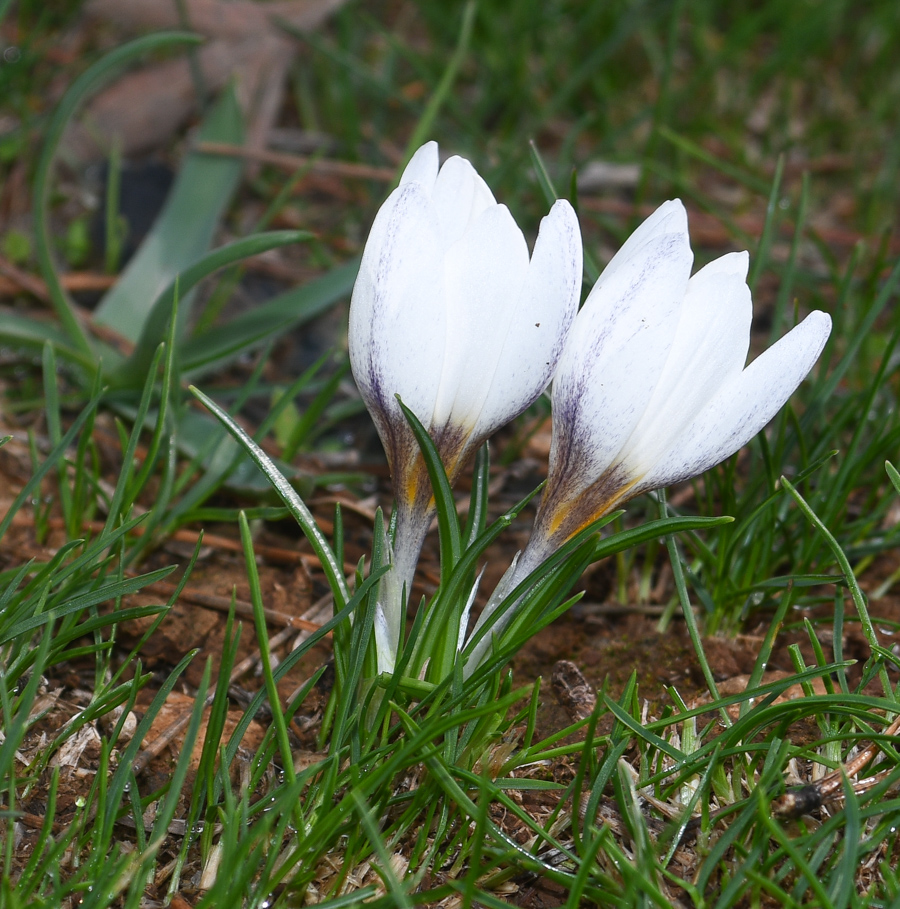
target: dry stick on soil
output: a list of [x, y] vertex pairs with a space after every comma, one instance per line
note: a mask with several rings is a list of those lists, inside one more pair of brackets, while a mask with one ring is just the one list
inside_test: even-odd
[[[0, 256], [0, 275], [4, 280], [0, 284], [0, 295], [11, 295], [23, 290], [49, 306], [50, 296], [45, 281], [19, 268]], [[84, 328], [99, 338], [112, 344], [127, 352], [133, 349], [133, 345], [113, 331], [103, 326], [95, 325], [89, 312], [76, 305], [74, 307], [77, 318]], [[62, 283], [67, 290], [107, 289], [117, 279], [113, 276], [87, 275], [73, 275], [63, 276]]]
[[[307, 568], [317, 568], [321, 566], [318, 557], [311, 553], [305, 553], [285, 548], [259, 544], [256, 549], [258, 555], [273, 563], [287, 565], [301, 563]], [[242, 546], [239, 540], [214, 534], [205, 533], [202, 538], [205, 545], [232, 552], [242, 552]], [[173, 532], [166, 537], [170, 540], [196, 545], [199, 539], [199, 531], [182, 529]], [[13, 519], [14, 526], [33, 525], [33, 515], [21, 513]], [[82, 529], [100, 533], [105, 527], [104, 522], [88, 521], [82, 523]], [[67, 526], [63, 518], [50, 518], [47, 522], [49, 529], [66, 529]], [[356, 565], [348, 562], [344, 566], [345, 575], [355, 577]], [[136, 536], [142, 536], [145, 531], [141, 525], [136, 525], [130, 532]], [[141, 514], [136, 507], [133, 514]]]
[[[797, 820], [804, 815], [820, 808], [829, 802], [839, 800], [843, 795], [843, 782], [857, 775], [879, 753], [880, 745], [873, 741], [855, 757], [821, 780], [799, 787], [793, 787], [770, 803], [772, 816], [783, 821]], [[701, 818], [696, 816], [686, 825], [681, 838], [682, 844], [692, 841], [699, 833]], [[874, 786], [883, 778], [884, 774], [877, 774], [870, 778], [854, 783], [852, 787], [855, 794], [860, 795]], [[710, 812], [709, 819], [713, 823], [746, 803], [749, 799]], [[888, 727], [882, 735], [889, 737], [897, 735], [900, 730], [900, 715]]]
[[[118, 276], [84, 272], [73, 272], [59, 277], [65, 290], [71, 293], [89, 293], [106, 291], [116, 283]], [[19, 278], [10, 275], [2, 262], [0, 264], [0, 297], [13, 297], [25, 292], [41, 300], [45, 299], [46, 288], [44, 282], [29, 275], [30, 280], [27, 287]]]
[[41, 279], [26, 272], [4, 258], [0, 257], [0, 273], [18, 290], [23, 290], [36, 297], [43, 302], [49, 302], [50, 296], [45, 282]]
[[302, 156], [256, 148], [252, 148], [220, 142], [199, 142], [195, 147], [198, 152], [209, 154], [243, 158], [255, 162], [269, 164], [291, 172], [306, 168], [316, 174], [390, 182], [394, 179], [396, 173], [394, 169], [350, 162], [336, 161], [328, 159]]
[[[225, 596], [204, 593], [184, 587], [180, 595], [180, 599], [201, 607], [223, 613], [228, 613], [233, 605], [235, 614], [242, 618], [252, 619], [254, 615], [252, 604]], [[263, 612], [267, 622], [284, 628], [312, 632], [319, 631], [321, 623], [309, 621], [301, 617], [292, 616], [279, 611], [264, 607]], [[166, 597], [173, 595], [177, 589], [176, 585], [160, 581], [142, 588], [142, 592], [156, 594]]]
[[[879, 753], [880, 745], [876, 742], [871, 742], [857, 756], [817, 782], [790, 790], [772, 803], [772, 814], [781, 819], [793, 820], [820, 807], [828, 801], [842, 797], [843, 781], [854, 777]], [[879, 774], [852, 785], [854, 793], [861, 794], [878, 783], [884, 774]], [[882, 734], [886, 737], [896, 736], [900, 730], [900, 716], [898, 716]]]

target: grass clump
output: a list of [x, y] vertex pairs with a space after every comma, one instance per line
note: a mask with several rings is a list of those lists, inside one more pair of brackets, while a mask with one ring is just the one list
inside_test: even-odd
[[[830, 312], [836, 326], [819, 366], [795, 400], [744, 452], [660, 500], [648, 498], [572, 545], [479, 670], [466, 675], [440, 630], [459, 618], [478, 569], [518, 527], [531, 486], [489, 507], [488, 487], [523, 448], [478, 455], [462, 520], [437, 456], [420, 433], [441, 505], [435, 579], [392, 674], [378, 671], [373, 630], [392, 528], [378, 511], [362, 530], [353, 513], [376, 480], [301, 474], [288, 464], [357, 406], [345, 400], [346, 368], [325, 355], [298, 378], [271, 374], [270, 345], [348, 295], [357, 264], [337, 265], [311, 214], [298, 231], [268, 232], [269, 219], [212, 251], [238, 193], [261, 193], [272, 220], [292, 201], [273, 170], [241, 190], [236, 166], [192, 151], [184, 158], [182, 187], [149, 244], [165, 242], [167, 267], [154, 271], [144, 251], [89, 321], [58, 279], [52, 240], [57, 142], [69, 115], [111, 71], [109, 59], [88, 70], [43, 129], [46, 151], [35, 159], [33, 245], [55, 312], [51, 323], [20, 307], [0, 313], [3, 343], [29, 356], [28, 376], [7, 395], [18, 422], [3, 454], [28, 466], [0, 516], [3, 562], [0, 577], [0, 903], [7, 906], [191, 906], [400, 905], [752, 905], [881, 906], [897, 899], [897, 757], [896, 550], [897, 444], [895, 178], [896, 10], [884, 2], [856, 12], [839, 3], [746, 5], [506, 3], [485, 0], [462, 9], [439, 4], [340, 11], [331, 26], [310, 36], [292, 75], [283, 118], [292, 126], [328, 131], [341, 157], [398, 169], [426, 126], [448, 146], [473, 158], [492, 187], [531, 225], [554, 187], [577, 205], [593, 272], [655, 203], [680, 193], [688, 202], [702, 261], [739, 242], [751, 246], [760, 349], [815, 307]], [[692, 641], [691, 670], [656, 688], [657, 666], [541, 681], [507, 665], [528, 639], [571, 606], [570, 589], [585, 567], [608, 556], [606, 606], [649, 606], [660, 634]], [[163, 548], [174, 532], [209, 523], [238, 547], [242, 588], [231, 595], [216, 653], [147, 653], [204, 556], [202, 544], [176, 557]], [[312, 545], [315, 591], [333, 609], [301, 628], [274, 629], [267, 533], [286, 514], [297, 520]], [[240, 316], [217, 315], [245, 256], [302, 242], [326, 271]], [[338, 230], [353, 255], [385, 185], [373, 182], [353, 195]], [[712, 635], [752, 635], [750, 665], [723, 671]], [[239, 141], [241, 122], [227, 94], [203, 121], [222, 141]], [[153, 35], [116, 51], [121, 61], [188, 38]], [[28, 54], [56, 24], [20, 3], [17, 16], [37, 33]], [[221, 269], [226, 274], [206, 313], [194, 287]], [[26, 132], [0, 137], [3, 168], [22, 155]], [[237, 362], [249, 378], [237, 391], [212, 387]], [[212, 412], [240, 442], [194, 403], [187, 382], [202, 383]], [[10, 81], [15, 108], [26, 117], [28, 84]], [[588, 176], [596, 161], [627, 166], [610, 176]], [[188, 191], [217, 186], [215, 206]], [[173, 732], [169, 749], [154, 745], [163, 726]], [[313, 487], [344, 503], [316, 502]], [[181, 217], [195, 207], [202, 225]]]

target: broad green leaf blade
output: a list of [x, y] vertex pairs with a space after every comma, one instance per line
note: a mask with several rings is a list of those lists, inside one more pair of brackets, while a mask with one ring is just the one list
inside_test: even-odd
[[208, 330], [201, 336], [187, 339], [180, 348], [183, 373], [193, 378], [238, 357], [248, 350], [259, 347], [281, 334], [321, 314], [339, 300], [348, 296], [353, 287], [359, 264], [358, 259], [333, 270], [303, 286], [281, 294], [266, 303], [236, 317], [225, 324]]
[[126, 64], [142, 53], [177, 44], [198, 43], [200, 39], [196, 35], [184, 33], [160, 33], [139, 38], [112, 51], [91, 67], [76, 80], [66, 93], [54, 113], [46, 132], [46, 137], [35, 173], [33, 196], [33, 211], [35, 230], [35, 245], [42, 276], [46, 282], [54, 310], [64, 329], [69, 343], [90, 359], [92, 351], [91, 345], [75, 314], [71, 299], [61, 283], [53, 257], [50, 224], [50, 182], [53, 164], [58, 147], [68, 124], [78, 107], [99, 87]]
[[72, 347], [65, 331], [56, 324], [45, 319], [31, 318], [5, 309], [0, 314], [0, 342], [10, 345], [18, 349], [26, 348], [37, 354], [47, 342], [52, 343], [57, 354], [88, 367], [94, 367], [96, 364], [93, 357], [89, 357], [79, 349]]
[[[93, 339], [93, 351], [89, 354], [84, 352], [81, 348], [72, 346], [66, 332], [52, 321], [3, 309], [0, 313], [0, 344], [38, 355], [47, 342], [51, 343], [57, 356], [65, 361], [78, 367], [90, 376], [94, 375], [100, 363], [107, 370], [115, 367], [122, 362], [122, 355], [103, 340]], [[90, 379], [84, 385], [89, 389]]]
[[[157, 298], [149, 310], [137, 345], [132, 355], [122, 369], [120, 377], [126, 380], [143, 381], [159, 345], [166, 337], [176, 300], [178, 300], [180, 314], [184, 300], [201, 280], [217, 270], [245, 258], [265, 252], [278, 247], [300, 242], [310, 237], [309, 233], [301, 231], [275, 231], [254, 235], [228, 244], [204, 255], [176, 277]], [[178, 322], [183, 321], [179, 315]]]
[[[104, 297], [94, 314], [95, 321], [107, 326], [129, 340], [137, 343], [154, 303], [176, 276], [194, 264], [209, 248], [220, 220], [238, 186], [242, 165], [240, 160], [191, 151], [187, 156], [162, 211], [149, 234], [115, 286]], [[240, 144], [243, 140], [242, 118], [233, 88], [229, 86], [208, 114], [196, 140]], [[187, 318], [190, 302], [182, 298], [180, 302], [180, 318]]]

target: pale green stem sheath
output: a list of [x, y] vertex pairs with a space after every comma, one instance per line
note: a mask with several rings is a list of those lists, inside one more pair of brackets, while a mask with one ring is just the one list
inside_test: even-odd
[[387, 629], [389, 651], [385, 653], [382, 647], [378, 647], [378, 663], [380, 672], [391, 672], [403, 643], [407, 604], [410, 598], [415, 571], [425, 538], [434, 514], [434, 509], [418, 509], [414, 507], [398, 505], [395, 536], [392, 548], [392, 568], [382, 579], [378, 599], [383, 611]]
[[[523, 560], [524, 552], [522, 557], [517, 557], [503, 576], [478, 619], [473, 630], [473, 635], [479, 631], [495, 613], [506, 596], [533, 570], [541, 563], [543, 559], [531, 560], [527, 563]], [[514, 616], [520, 602], [518, 599], [505, 613], [494, 621], [490, 631], [477, 643], [465, 664], [464, 674], [467, 679], [477, 669], [492, 646], [494, 637], [502, 632]]]
[[[525, 549], [506, 572], [480, 615], [473, 632], [477, 632], [494, 614], [505, 597], [519, 584], [545, 562], [569, 540], [595, 521], [614, 510], [626, 498], [631, 486], [627, 483], [602, 497], [599, 504], [587, 497], [582, 498], [583, 507], [577, 507], [578, 503], [568, 508], [567, 520], [556, 522], [560, 528], [554, 533], [546, 531], [547, 520], [546, 516], [551, 507], [553, 492], [550, 487], [546, 489], [539, 508], [534, 530]], [[466, 671], [467, 675], [476, 669], [490, 648], [492, 638], [502, 633], [513, 618], [519, 606], [518, 601], [501, 616], [494, 621], [491, 631], [476, 646], [467, 662]]]

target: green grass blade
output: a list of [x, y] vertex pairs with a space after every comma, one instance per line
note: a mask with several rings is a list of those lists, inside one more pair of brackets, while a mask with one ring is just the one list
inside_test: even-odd
[[232, 418], [229, 414], [193, 386], [190, 390], [234, 436], [268, 479], [300, 525], [320, 560], [339, 608], [343, 608], [350, 598], [342, 567], [337, 561], [327, 541], [304, 502], [268, 456]]
[[[841, 569], [855, 605], [862, 630], [870, 647], [877, 648], [879, 643], [877, 634], [869, 613], [867, 600], [858, 582], [848, 559], [838, 541], [795, 487], [783, 475], [781, 481], [809, 521], [825, 539]], [[886, 696], [891, 698], [893, 690], [885, 666], [881, 663], [878, 670], [878, 675]]]
[[266, 625], [262, 595], [251, 534], [246, 515], [242, 512], [239, 517], [239, 525], [250, 589], [250, 594], [259, 647], [261, 664], [275, 732], [281, 754], [281, 759], [287, 783], [293, 783], [296, 777], [287, 726], [272, 669], [272, 661]]
[[433, 93], [408, 142], [404, 156], [404, 161], [409, 161], [413, 154], [431, 135], [438, 113], [450, 93], [458, 73], [467, 55], [476, 12], [478, 7], [476, 0], [467, 0], [463, 9], [462, 20], [456, 46], [438, 85]]
[[99, 399], [95, 397], [76, 418], [66, 433], [25, 485], [8, 510], [0, 525], [0, 539], [2, 539], [22, 505], [31, 499], [43, 479], [64, 457], [67, 450], [73, 443], [90, 415], [99, 403]]
[[459, 559], [461, 551], [461, 533], [453, 495], [447, 474], [433, 441], [427, 431], [412, 411], [398, 399], [403, 413], [415, 437], [421, 451], [428, 473], [436, 503], [441, 555], [441, 582], [445, 584]]

